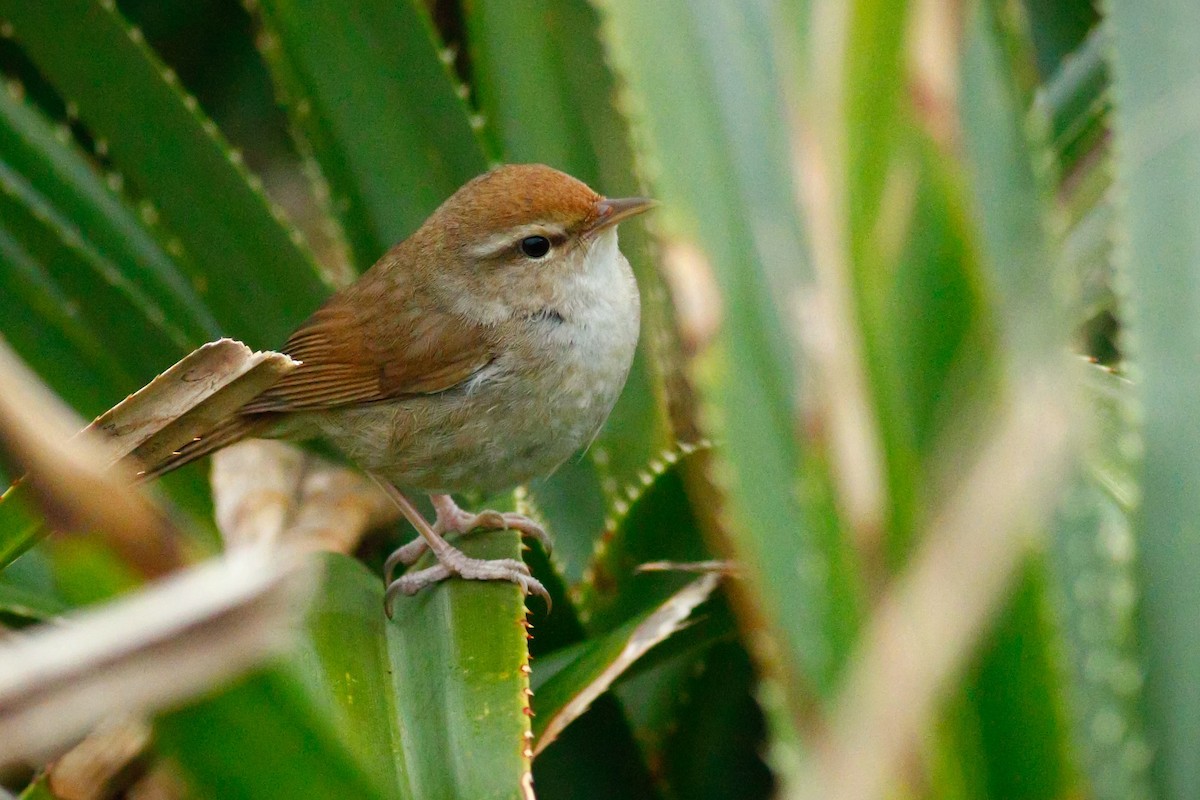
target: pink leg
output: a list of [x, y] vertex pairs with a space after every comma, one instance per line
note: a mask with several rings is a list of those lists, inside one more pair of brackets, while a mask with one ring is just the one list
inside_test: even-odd
[[[528, 517], [516, 513], [487, 510], [473, 514], [458, 507], [451, 495], [429, 495], [436, 512], [436, 519], [432, 527], [435, 533], [444, 535], [452, 533], [462, 535], [477, 529], [513, 529], [539, 541], [548, 554], [552, 548], [551, 540], [543, 528]], [[422, 536], [392, 552], [385, 565], [385, 580], [390, 583], [395, 569], [400, 565], [411, 566], [430, 548]]]
[[[412, 542], [393, 553], [385, 565], [387, 588], [385, 595], [385, 610], [390, 618], [394, 599], [397, 594], [412, 595], [424, 588], [453, 576], [475, 580], [505, 580], [518, 584], [527, 593], [540, 594], [550, 605], [550, 597], [544, 586], [530, 575], [528, 567], [522, 562], [512, 559], [478, 559], [470, 558], [447, 542], [437, 528], [445, 529], [442, 507], [437, 505], [439, 495], [433, 498], [438, 511], [438, 522], [432, 527], [403, 493], [386, 481], [374, 478], [398, 506], [403, 514], [418, 531], [423, 548], [414, 548]], [[392, 572], [398, 564], [411, 564], [406, 559], [415, 552], [414, 561], [425, 548], [431, 549], [438, 561], [437, 565], [391, 580]], [[450, 502], [446, 512], [451, 508], [468, 518], [447, 496], [439, 496]], [[480, 517], [497, 512], [484, 512]]]

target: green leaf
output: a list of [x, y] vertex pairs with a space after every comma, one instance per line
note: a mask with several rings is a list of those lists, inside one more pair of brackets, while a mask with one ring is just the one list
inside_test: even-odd
[[[961, 71], [963, 87], [961, 111], [968, 167], [972, 173], [973, 220], [978, 229], [989, 298], [1000, 330], [1005, 378], [1000, 392], [1016, 391], [1031, 375], [1053, 367], [1065, 373], [1069, 365], [1062, 362], [1068, 331], [1064, 312], [1066, 304], [1056, 272], [1061, 266], [1056, 215], [1051, 201], [1054, 173], [1045, 112], [1033, 102], [1036, 73], [1032, 46], [1015, 3], [991, 2], [978, 5], [969, 25]], [[986, 776], [990, 794], [1005, 797], [1058, 798], [1070, 788], [1074, 774], [1067, 741], [1062, 674], [1047, 622], [1044, 564], [1037, 560], [1029, 562], [981, 657], [970, 690], [979, 715], [979, 742], [986, 761]]]
[[968, 693], [978, 712], [980, 741], [989, 796], [1009, 800], [1054, 800], [1068, 795], [1073, 787], [1073, 766], [1069, 760], [1063, 691], [1048, 614], [1045, 566], [1039, 559], [1028, 563], [1006, 607], [1001, 612], [972, 673], [968, 678]]
[[534, 731], [539, 751], [553, 741], [563, 729], [578, 717], [627, 670], [651, 648], [659, 644], [678, 631], [698, 605], [706, 600], [717, 585], [718, 576], [710, 574], [693, 580], [658, 606], [606, 634], [569, 647], [553, 656], [554, 666], [537, 672]]
[[451, 192], [486, 168], [488, 162], [472, 127], [469, 109], [459, 96], [457, 82], [442, 56], [426, 11], [417, 0], [365, 0], [349, 11], [344, 4], [330, 1], [264, 0], [258, 5], [264, 29], [261, 46], [296, 130], [328, 185], [330, 207], [344, 228], [359, 269], [366, 269], [393, 245], [410, 235]]
[[790, 179], [789, 131], [779, 99], [779, 80], [768, 46], [777, 34], [765, 5], [668, 0], [652, 3], [606, 0], [600, 4], [603, 37], [612, 63], [628, 87], [620, 101], [631, 117], [639, 156], [663, 205], [657, 218], [666, 239], [697, 245], [723, 296], [724, 325], [696, 368], [710, 433], [723, 444], [713, 457], [711, 474], [728, 496], [723, 511], [733, 538], [731, 543], [766, 624], [779, 643], [793, 715], [806, 705], [796, 687], [807, 686], [829, 692], [851, 642], [859, 605], [820, 463], [797, 448], [794, 355], [785, 344], [793, 339], [780, 304], [798, 297], [798, 283], [809, 275]]
[[34, 623], [43, 622], [66, 610], [66, 605], [57, 599], [23, 587], [0, 581], [0, 624], [18, 627]]
[[337, 740], [329, 723], [285, 665], [254, 674], [215, 695], [163, 716], [155, 726], [158, 751], [171, 757], [200, 796], [230, 798], [312, 798], [351, 797], [375, 800], [389, 796], [365, 778], [347, 749]]
[[[296, 659], [311, 693], [323, 699], [344, 741], [377, 785], [393, 787], [386, 796], [417, 799], [446, 797], [517, 798], [531, 765], [523, 752], [529, 727], [525, 609], [518, 589], [513, 585], [452, 580], [397, 602], [393, 621], [382, 615], [382, 580], [349, 558], [325, 556], [326, 582], [308, 616], [307, 643]], [[515, 534], [475, 534], [463, 545], [475, 557], [516, 557], [518, 544]]]
[[968, 162], [973, 172], [974, 218], [980, 229], [988, 280], [997, 293], [994, 298], [1011, 362], [1022, 364], [1057, 353], [1066, 338], [1062, 294], [1053, 278], [1058, 256], [1052, 197], [1053, 172], [1048, 141], [1048, 123], [1033, 101], [1031, 50], [1024, 31], [1008, 15], [993, 7], [1003, 5], [1002, 1], [981, 4], [973, 18], [962, 63], [963, 99], [961, 111]]
[[755, 679], [751, 664], [744, 650], [735, 643], [724, 643], [714, 647], [698, 666], [687, 665], [691, 674], [669, 688], [678, 706], [672, 713], [673, 723], [663, 747], [663, 780], [670, 786], [674, 797], [698, 800], [717, 800], [736, 797], [745, 800], [774, 797], [771, 775], [763, 762], [764, 720], [753, 696]]
[[1118, 214], [1115, 235], [1128, 349], [1145, 440], [1145, 458], [1141, 473], [1142, 499], [1133, 525], [1138, 546], [1139, 632], [1144, 649], [1144, 713], [1154, 760], [1152, 775], [1157, 796], [1172, 800], [1200, 795], [1200, 755], [1192, 744], [1200, 738], [1200, 642], [1195, 635], [1195, 620], [1200, 618], [1200, 596], [1194, 591], [1200, 576], [1200, 497], [1187, 477], [1200, 473], [1200, 442], [1195, 422], [1200, 414], [1200, 366], [1195, 357], [1200, 325], [1196, 310], [1200, 293], [1200, 237], [1196, 234], [1200, 210], [1200, 120], [1196, 75], [1200, 74], [1200, 53], [1189, 34], [1200, 24], [1200, 6], [1187, 0], [1157, 2], [1149, 14], [1144, 4], [1113, 0], [1106, 3], [1113, 87], [1114, 195]]
[[147, 49], [139, 30], [128, 27], [113, 3], [96, 0], [50, 0], [33, 4], [17, 0], [0, 0], [0, 14], [25, 52], [60, 93], [117, 168], [149, 203], [148, 214], [161, 216], [163, 223], [180, 241], [196, 270], [189, 276], [226, 334], [265, 346], [280, 343], [319, 302], [324, 292], [313, 262], [241, 164], [240, 156], [230, 151], [213, 124], [179, 88], [177, 78]]
[[82, 318], [81, 310], [71, 303], [44, 268], [12, 233], [0, 222], [0, 284], [5, 300], [0, 306], [0, 333], [22, 357], [35, 359], [33, 365], [69, 404], [87, 414], [98, 414], [131, 389], [137, 381], [114, 352], [108, 350], [101, 339]]
[[18, 627], [44, 622], [66, 611], [68, 606], [57, 586], [53, 572], [53, 565], [44, 553], [35, 550], [20, 558], [0, 572], [0, 624]]
[[1065, 0], [1055, 3], [1031, 2], [1027, 0], [1021, 4], [1030, 16], [1030, 26], [1036, 48], [1038, 65], [1042, 75], [1047, 76], [1053, 74], [1055, 68], [1070, 58], [1070, 53], [1075, 52], [1090, 29], [1094, 32], [1097, 26], [1098, 16], [1096, 4], [1088, 0]]
[[48, 778], [43, 774], [27, 787], [20, 795], [18, 800], [58, 800], [55, 795], [50, 791]]
[[188, 337], [168, 320], [163, 309], [151, 300], [110, 261], [91, 246], [84, 232], [73, 221], [61, 215], [18, 174], [0, 163], [0, 214], [5, 229], [42, 268], [45, 276], [60, 292], [58, 300], [67, 308], [75, 310], [81, 320], [132, 375], [132, 381], [115, 388], [126, 393], [131, 392], [188, 351]]
[[28, 506], [27, 491], [18, 485], [10, 488], [0, 495], [0, 570], [6, 568], [36, 543], [44, 528], [44, 523], [38, 514]]
[[1100, 141], [1108, 129], [1106, 117], [1110, 107], [1108, 87], [1109, 77], [1104, 58], [1105, 37], [1103, 29], [1097, 26], [1078, 47], [1066, 56], [1051, 78], [1042, 88], [1038, 98], [1050, 118], [1054, 147], [1061, 171], [1067, 175]]
[[74, 227], [87, 233], [87, 244], [131, 282], [191, 346], [219, 336], [219, 327], [171, 256], [169, 257], [122, 197], [100, 177], [74, 142], [56, 134], [55, 128], [37, 110], [10, 92], [0, 92], [0, 152], [4, 163], [21, 175], [40, 196]]
[[639, 572], [637, 567], [650, 561], [697, 562], [714, 558], [703, 540], [695, 514], [689, 503], [682, 472], [698, 465], [707, 451], [688, 448], [684, 453], [669, 451], [653, 463], [640, 482], [629, 487], [621, 502], [622, 513], [610, 522], [603, 539], [575, 593], [581, 618], [591, 633], [607, 632], [657, 606], [694, 579], [694, 575], [674, 570]]
[[1047, 561], [1052, 600], [1056, 610], [1074, 741], [1086, 792], [1100, 800], [1152, 796], [1149, 784], [1149, 748], [1140, 706], [1144, 684], [1137, 639], [1137, 549], [1131, 519], [1138, 495], [1137, 477], [1140, 436], [1132, 414], [1134, 386], [1105, 368], [1082, 364], [1088, 402], [1088, 422], [1084, 462], [1057, 510], [1052, 526]]
[[[226, 797], [372, 797], [417, 800], [448, 797], [520, 798], [529, 773], [528, 661], [523, 600], [515, 585], [452, 580], [397, 602], [393, 621], [383, 615], [383, 581], [348, 556], [321, 555], [325, 576], [290, 658], [230, 688], [164, 717], [158, 723], [159, 741], [203, 795]], [[472, 536], [463, 547], [475, 557], [515, 557], [519, 541], [513, 532]]]
[[[493, 136], [506, 159], [518, 162], [540, 162], [572, 174], [603, 192], [632, 191], [631, 159], [624, 124], [612, 102], [613, 78], [606, 66], [596, 31], [598, 22], [595, 10], [583, 0], [476, 0], [464, 5], [464, 20], [468, 37], [474, 86], [480, 108], [489, 124], [484, 130]], [[530, 36], [529, 20], [538, 20], [540, 35]]]
[[549, 800], [590, 800], [597, 797], [636, 800], [662, 800], [662, 794], [658, 791], [615, 698], [604, 694], [584, 716], [565, 730], [562, 736], [536, 758], [533, 772], [537, 796]]

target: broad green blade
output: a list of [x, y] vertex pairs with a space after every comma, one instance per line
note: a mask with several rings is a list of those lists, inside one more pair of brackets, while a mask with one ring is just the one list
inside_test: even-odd
[[17, 235], [0, 222], [0, 288], [6, 301], [0, 304], [0, 336], [29, 363], [66, 402], [86, 415], [99, 414], [136, 387], [136, 379], [116, 353], [107, 349], [102, 338], [86, 323], [80, 309], [73, 304]]
[[603, 37], [612, 63], [627, 85], [621, 104], [631, 115], [641, 163], [650, 165], [655, 196], [663, 201], [656, 220], [666, 238], [697, 247], [701, 270], [710, 270], [722, 295], [723, 326], [697, 366], [706, 418], [721, 445], [713, 457], [713, 476], [728, 496], [723, 510], [759, 619], [779, 643], [784, 691], [791, 692], [791, 712], [798, 715], [807, 702], [795, 693], [800, 685], [829, 693], [849, 647], [859, 605], [821, 467], [794, 444], [797, 419], [795, 357], [787, 343], [795, 339], [786, 317], [808, 272], [790, 178], [788, 128], [779, 101], [779, 81], [769, 46], [775, 35], [768, 9], [761, 3], [606, 0], [600, 4]]
[[0, 92], [0, 160], [24, 179], [60, 215], [86, 234], [87, 244], [119, 271], [122, 277], [135, 285], [192, 347], [219, 336], [219, 327], [176, 262], [180, 256], [169, 256], [150, 230], [114, 187], [120, 187], [115, 175], [104, 181], [78, 147], [57, 134], [51, 122], [21, 98], [9, 92]]
[[175, 75], [164, 67], [144, 43], [139, 30], [130, 28], [112, 3], [99, 0], [48, 0], [34, 4], [18, 0], [0, 0], [0, 15], [18, 43], [80, 119], [119, 172], [148, 203], [146, 215], [161, 218], [162, 223], [180, 242], [195, 270], [189, 277], [226, 334], [262, 346], [277, 346], [319, 302], [325, 293], [312, 258], [277, 210], [272, 210], [259, 187], [213, 125], [181, 90]]
[[1068, 335], [1064, 317], [1065, 299], [1054, 276], [1058, 263], [1058, 227], [1051, 201], [1055, 176], [1048, 138], [1049, 125], [1034, 101], [1031, 54], [1026, 34], [996, 7], [1000, 2], [981, 4], [970, 27], [962, 65], [963, 99], [961, 110], [967, 158], [973, 174], [974, 219], [979, 226], [989, 285], [993, 288], [1010, 367], [1060, 355]]
[[[837, 8], [843, 30], [822, 32], [833, 41], [813, 50], [814, 62], [796, 67], [807, 89], [799, 138], [810, 139], [800, 157], [802, 170], [831, 173], [821, 197], [807, 197], [813, 232], [837, 243], [837, 250], [824, 255], [818, 290], [835, 297], [844, 283], [845, 299], [828, 301], [839, 318], [825, 323], [830, 333], [845, 341], [824, 370], [832, 383], [835, 368], [862, 381], [861, 398], [838, 396], [826, 402], [860, 410], [865, 419], [847, 419], [841, 427], [854, 426], [864, 475], [840, 479], [878, 488], [858, 492], [864, 501], [846, 503], [875, 586], [905, 563], [921, 526], [928, 520], [938, 496], [932, 484], [952, 482], [944, 461], [974, 446], [962, 434], [975, 427], [960, 420], [980, 417], [995, 359], [990, 302], [985, 294], [956, 164], [923, 123], [921, 105], [913, 102], [904, 49], [909, 22], [908, 4], [858, 0]], [[825, 424], [835, 429], [837, 411], [829, 410]], [[817, 206], [833, 205], [826, 220]], [[801, 176], [802, 186], [820, 180]]]
[[1137, 409], [1144, 426], [1145, 458], [1141, 473], [1141, 501], [1134, 524], [1138, 553], [1139, 634], [1144, 651], [1144, 711], [1153, 763], [1154, 789], [1162, 800], [1180, 800], [1200, 795], [1200, 698], [1200, 640], [1195, 633], [1200, 614], [1200, 495], [1193, 482], [1200, 469], [1200, 365], [1195, 356], [1200, 334], [1200, 174], [1200, 123], [1198, 85], [1200, 54], [1192, 34], [1200, 25], [1200, 5], [1188, 0], [1162, 0], [1153, 4], [1114, 0], [1106, 3], [1113, 101], [1112, 114], [1117, 257], [1129, 354], [1133, 360]]
[[252, 800], [284, 797], [317, 800], [342, 796], [378, 800], [392, 796], [370, 781], [349, 749], [337, 739], [329, 718], [288, 666], [283, 664], [254, 674], [206, 698], [163, 716], [156, 724], [156, 747], [171, 758], [200, 797]]
[[[453, 580], [428, 589], [415, 598], [398, 598], [393, 621], [383, 616], [381, 579], [350, 558], [325, 555], [326, 581], [309, 614], [306, 639], [295, 660], [306, 686], [330, 714], [342, 740], [375, 783], [388, 789], [384, 796], [416, 800], [447, 797], [519, 798], [530, 767], [526, 734], [529, 730], [528, 661], [524, 603], [515, 585]], [[516, 557], [518, 544], [515, 534], [474, 534], [463, 546], [475, 557]]]
[[[488, 124], [484, 128], [508, 161], [544, 163], [578, 177], [603, 193], [619, 196], [635, 193], [625, 124], [613, 103], [614, 81], [604, 62], [604, 54], [597, 36], [597, 11], [582, 0], [480, 0], [464, 5], [474, 90]], [[529, 20], [538, 20], [541, 34], [530, 36]]]
[[260, 45], [296, 130], [328, 186], [330, 210], [342, 224], [359, 271], [367, 268], [392, 246], [408, 236], [452, 191], [487, 168], [487, 159], [473, 129], [470, 112], [442, 52], [424, 6], [416, 0], [368, 0], [356, 2], [352, 11], [334, 0], [263, 0], [258, 6], [264, 30]]
[[[4, 229], [41, 268], [46, 279], [54, 285], [65, 310], [70, 308], [132, 377], [132, 381], [117, 387], [113, 402], [134, 390], [189, 351], [189, 337], [168, 319], [164, 309], [91, 245], [84, 230], [53, 206], [19, 175], [0, 162], [0, 215]], [[10, 322], [15, 325], [46, 326], [54, 320], [30, 319]], [[36, 350], [30, 354], [40, 362], [44, 358]]]
[[1074, 766], [1069, 749], [1064, 691], [1060, 678], [1058, 643], [1052, 639], [1051, 610], [1048, 603], [1045, 563], [1034, 559], [1025, 569], [1006, 607], [1002, 609], [967, 680], [967, 694], [977, 713], [981, 764], [990, 797], [1012, 800], [1056, 800], [1068, 795], [1075, 786]]

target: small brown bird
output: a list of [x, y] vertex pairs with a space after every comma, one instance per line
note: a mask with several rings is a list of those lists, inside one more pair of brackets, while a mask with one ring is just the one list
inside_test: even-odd
[[[397, 593], [412, 594], [447, 577], [510, 581], [550, 599], [522, 561], [472, 559], [447, 542], [442, 535], [482, 528], [511, 528], [546, 541], [545, 531], [525, 516], [488, 511], [476, 515], [459, 508], [449, 494], [465, 490], [501, 491], [550, 472], [594, 438], [610, 412], [626, 380], [638, 338], [640, 305], [635, 279], [617, 244], [616, 224], [653, 206], [644, 198], [606, 199], [570, 176], [542, 165], [501, 166], [467, 183], [440, 206], [413, 235], [391, 249], [354, 284], [336, 293], [295, 331], [281, 350], [302, 364], [211, 432], [160, 463], [144, 465], [149, 479], [245, 438], [326, 439], [378, 481], [421, 535], [387, 559], [387, 609]], [[437, 518], [431, 526], [403, 493], [410, 490], [430, 494]], [[428, 547], [437, 556], [437, 565], [391, 580], [395, 567], [412, 565]]]

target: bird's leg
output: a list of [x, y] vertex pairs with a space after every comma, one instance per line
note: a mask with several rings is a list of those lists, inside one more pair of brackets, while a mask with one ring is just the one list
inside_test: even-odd
[[[449, 494], [430, 495], [436, 514], [436, 519], [431, 528], [438, 534], [466, 534], [477, 529], [511, 529], [538, 540], [548, 554], [552, 548], [550, 537], [543, 528], [527, 516], [515, 513], [487, 510], [474, 514], [461, 509]], [[401, 565], [412, 566], [429, 548], [422, 536], [394, 551], [385, 564], [385, 580], [390, 584], [395, 568]]]
[[550, 602], [549, 594], [541, 583], [530, 575], [528, 567], [522, 562], [512, 559], [473, 559], [451, 545], [424, 518], [407, 497], [387, 481], [375, 477], [377, 482], [399, 507], [402, 513], [416, 529], [424, 543], [433, 553], [439, 562], [433, 566], [390, 581], [390, 570], [403, 561], [395, 553], [388, 560], [388, 583], [385, 595], [385, 610], [390, 618], [392, 605], [396, 594], [412, 595], [428, 586], [455, 575], [465, 579], [482, 580], [504, 580], [519, 584], [526, 594], [535, 593]]

